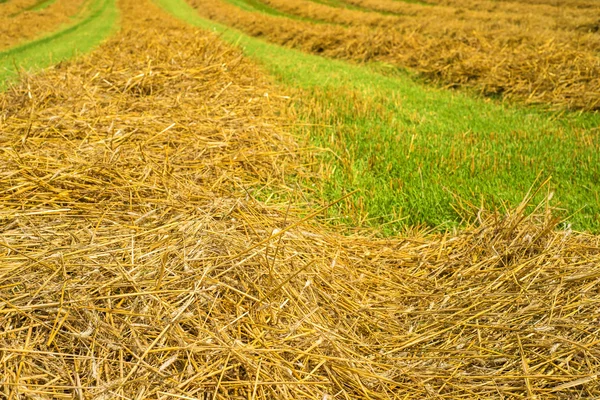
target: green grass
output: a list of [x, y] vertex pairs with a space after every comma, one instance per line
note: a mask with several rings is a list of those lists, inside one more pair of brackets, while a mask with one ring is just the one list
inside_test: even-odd
[[257, 12], [267, 14], [272, 16], [286, 18], [303, 21], [315, 23], [322, 23], [324, 22], [312, 19], [290, 14], [283, 12], [264, 3], [259, 0], [223, 0], [245, 11], [250, 12]]
[[10, 16], [10, 17], [14, 17], [19, 15], [27, 11], [34, 11], [38, 12], [43, 10], [47, 8], [56, 2], [56, 0], [38, 0], [37, 2], [32, 5], [17, 12], [11, 15]]
[[[354, 7], [352, 8], [360, 11], [374, 13], [378, 13], [383, 15], [394, 16], [400, 15], [400, 13], [380, 10], [376, 10], [371, 8], [358, 5], [350, 3], [344, 0], [332, 0], [336, 3], [340, 3], [337, 7], [343, 6], [341, 7]], [[407, 1], [411, 2], [414, 0], [409, 0]], [[333, 1], [331, 0], [325, 0], [328, 1]], [[310, 0], [313, 1], [315, 0]]]
[[245, 11], [256, 12], [260, 12], [271, 15], [278, 16], [284, 16], [284, 14], [273, 8], [259, 1], [255, 0], [224, 0], [229, 3], [236, 6]]
[[382, 65], [360, 66], [315, 56], [273, 45], [202, 18], [182, 0], [154, 0], [168, 11], [192, 24], [221, 32], [224, 39], [243, 46], [248, 55], [259, 62], [280, 82], [299, 91], [297, 106], [303, 122], [322, 125], [303, 129], [315, 145], [333, 150], [324, 154], [321, 161], [328, 167], [328, 179], [318, 186], [322, 200], [332, 200], [356, 188], [361, 190], [331, 214], [344, 222], [383, 226], [386, 233], [393, 234], [412, 226], [422, 224], [443, 229], [455, 226], [461, 219], [453, 206], [462, 201], [488, 207], [513, 207], [520, 202], [533, 182], [551, 177], [549, 188], [554, 192], [553, 203], [565, 208], [565, 215], [575, 213], [567, 220], [578, 230], [600, 231], [600, 200], [597, 187], [600, 177], [599, 114], [581, 113], [558, 114], [519, 105], [506, 105], [497, 101], [428, 86], [403, 72]]
[[360, 7], [347, 3], [344, 2], [340, 0], [310, 0], [313, 1], [313, 2], [333, 7], [340, 8], [344, 8], [354, 10], [369, 11]]
[[76, 23], [48, 36], [8, 50], [0, 53], [0, 90], [4, 89], [10, 81], [16, 78], [21, 68], [33, 71], [41, 69], [73, 57], [81, 53], [89, 52], [98, 45], [116, 29], [119, 14], [114, 0], [93, 0], [86, 15]]
[[55, 0], [40, 0], [26, 10], [37, 11], [39, 11], [43, 10], [51, 5], [57, 1]]

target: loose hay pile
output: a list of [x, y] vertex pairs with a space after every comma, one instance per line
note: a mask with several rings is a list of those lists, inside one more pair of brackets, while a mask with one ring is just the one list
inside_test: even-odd
[[317, 5], [307, 0], [262, 0], [287, 13], [328, 22], [319, 24], [245, 11], [222, 0], [188, 0], [203, 15], [240, 29], [251, 35], [263, 37], [272, 42], [331, 57], [366, 62], [375, 60], [413, 69], [429, 79], [451, 87], [468, 87], [486, 95], [517, 99], [525, 103], [548, 104], [556, 108], [600, 110], [600, 36], [598, 15], [600, 9], [598, 5], [582, 9], [570, 4], [562, 8], [527, 5], [505, 5], [485, 0], [472, 0], [464, 5], [442, 6], [415, 4], [392, 0], [351, 0], [345, 1], [367, 9], [394, 12], [395, 16]]
[[0, 5], [0, 51], [21, 43], [25, 41], [34, 39], [45, 34], [51, 33], [63, 25], [68, 23], [81, 12], [86, 3], [86, 0], [58, 0], [43, 10], [35, 10], [34, 8], [40, 2], [35, 0], [11, 0], [6, 3]]
[[287, 102], [235, 51], [223, 45], [217, 37], [177, 24], [146, 2], [123, 0], [123, 32], [93, 55], [25, 81], [0, 97], [0, 391], [7, 398], [313, 399], [472, 398], [532, 397], [573, 399], [599, 397], [600, 337], [600, 237], [555, 231], [551, 216], [524, 217], [519, 210], [508, 216], [490, 218], [456, 235], [381, 240], [340, 236], [315, 222], [307, 205], [260, 202], [252, 196], [264, 188], [293, 197], [287, 181], [291, 172], [303, 174], [301, 149], [281, 129], [280, 116]]

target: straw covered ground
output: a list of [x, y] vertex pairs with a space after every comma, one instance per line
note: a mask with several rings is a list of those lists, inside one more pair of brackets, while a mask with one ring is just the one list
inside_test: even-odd
[[[426, 4], [389, 0], [348, 0], [336, 6], [305, 0], [260, 0], [279, 12], [286, 13], [290, 18], [265, 13], [246, 11], [231, 4], [229, 0], [188, 0], [203, 15], [273, 42], [328, 56], [361, 62], [380, 61], [415, 70], [427, 78], [450, 87], [468, 87], [486, 95], [517, 99], [525, 103], [548, 104], [555, 108], [598, 110], [600, 106], [600, 57], [599, 5], [575, 1], [556, 7], [550, 4], [523, 4], [473, 0], [466, 2], [439, 2], [448, 4]], [[344, 8], [342, 4], [352, 4], [354, 8]], [[309, 20], [297, 20], [298, 16]]]
[[71, 21], [73, 17], [77, 16], [88, 1], [84, 0], [58, 0], [40, 10], [35, 7], [41, 2], [38, 0], [12, 0], [6, 3], [0, 4], [0, 51], [5, 49], [52, 32]]
[[[532, 216], [523, 215], [523, 207], [505, 215], [479, 215], [474, 225], [454, 234], [413, 236], [382, 240], [363, 235], [343, 236], [318, 223], [322, 208], [304, 200], [293, 179], [310, 171], [311, 152], [285, 131], [289, 100], [236, 50], [225, 45], [215, 36], [172, 20], [147, 1], [121, 0], [122, 31], [89, 57], [59, 65], [38, 76], [29, 76], [0, 96], [0, 391], [5, 398], [147, 399], [275, 399], [524, 398], [567, 399], [600, 397], [597, 373], [600, 363], [600, 237], [553, 229], [556, 222], [544, 204]], [[288, 201], [260, 201], [270, 193]]]

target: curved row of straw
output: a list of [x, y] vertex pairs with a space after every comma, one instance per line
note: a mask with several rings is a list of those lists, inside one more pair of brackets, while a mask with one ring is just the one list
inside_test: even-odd
[[600, 290], [600, 237], [555, 231], [551, 216], [541, 209], [538, 217], [524, 216], [521, 209], [504, 216], [481, 217], [480, 223], [457, 234], [384, 240], [336, 234], [313, 219], [321, 210], [296, 200], [290, 178], [305, 171], [300, 162], [309, 156], [281, 126], [287, 100], [239, 52], [222, 44], [216, 36], [176, 23], [146, 1], [122, 0], [123, 32], [92, 55], [29, 78], [0, 97], [0, 392], [5, 398], [147, 399], [291, 399], [500, 398], [504, 397], [587, 398], [598, 397]]
[[68, 22], [79, 13], [87, 0], [58, 0], [42, 10], [36, 10], [32, 8], [40, 1], [24, 0], [12, 0], [0, 6], [0, 51], [54, 31]]
[[[517, 99], [526, 103], [549, 104], [556, 108], [595, 110], [600, 109], [600, 60], [597, 53], [600, 48], [600, 33], [586, 32], [570, 27], [568, 17], [564, 23], [546, 16], [529, 20], [519, 14], [499, 13], [477, 11], [463, 12], [446, 7], [441, 8], [410, 5], [416, 10], [412, 14], [395, 17], [323, 6], [315, 6], [304, 0], [291, 0], [284, 7], [279, 0], [264, 0], [269, 4], [291, 13], [335, 24], [320, 24], [245, 11], [223, 1], [191, 0], [192, 4], [205, 16], [240, 29], [251, 35], [263, 37], [272, 42], [331, 57], [366, 62], [374, 60], [414, 69], [430, 79], [451, 87], [468, 87], [488, 95]], [[577, 21], [590, 19], [578, 14], [572, 17]], [[403, 9], [408, 6], [398, 2], [392, 2]], [[356, 18], [356, 23], [350, 23], [351, 18]]]

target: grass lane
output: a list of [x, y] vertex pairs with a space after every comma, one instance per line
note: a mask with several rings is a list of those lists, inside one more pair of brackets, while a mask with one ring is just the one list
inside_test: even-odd
[[[358, 26], [342, 26], [335, 24], [320, 26], [283, 17], [277, 17], [263, 13], [249, 12], [222, 1], [202, 0], [189, 0], [206, 17], [277, 44], [328, 57], [362, 63], [376, 60], [405, 68], [412, 68], [428, 79], [461, 88], [470, 88], [489, 96], [501, 96], [505, 99], [520, 101], [530, 104], [546, 104], [556, 109], [579, 109], [600, 111], [600, 69], [594, 49], [600, 49], [594, 35], [577, 36], [575, 32], [557, 34], [553, 22], [543, 18], [531, 24], [536, 26], [535, 33], [505, 19], [490, 29], [488, 24], [499, 19], [488, 14], [482, 19], [474, 15], [456, 17], [456, 13], [446, 7], [430, 13], [423, 13], [424, 7], [417, 7], [422, 15], [418, 18], [407, 18], [386, 28], [374, 29], [360, 25], [368, 20], [370, 25], [376, 21], [373, 14], [351, 12]], [[329, 10], [328, 20], [340, 21], [331, 7], [320, 6]], [[262, 0], [271, 4], [281, 4], [281, 0]], [[319, 19], [327, 11], [310, 14]], [[439, 25], [447, 24], [448, 31], [438, 30]], [[345, 10], [343, 19], [347, 21], [350, 11]], [[308, 9], [303, 9], [298, 14], [308, 15]], [[293, 4], [307, 4], [303, 0]], [[291, 6], [286, 3], [284, 8], [289, 10]]]
[[531, 108], [506, 105], [490, 100], [427, 86], [412, 79], [410, 75], [386, 66], [359, 66], [306, 54], [267, 43], [198, 16], [192, 8], [182, 0], [155, 0], [164, 8], [181, 18], [198, 26], [221, 31], [225, 39], [244, 46], [248, 54], [263, 64], [280, 82], [300, 90], [297, 103], [298, 114], [306, 118], [303, 122], [320, 125], [302, 129], [309, 134], [315, 145], [332, 149], [325, 156], [325, 182], [318, 188], [323, 199], [332, 199], [358, 187], [362, 191], [338, 207], [332, 216], [346, 222], [379, 226], [384, 225], [387, 233], [396, 233], [413, 225], [452, 227], [462, 219], [453, 207], [462, 201], [478, 206], [497, 207], [517, 204], [537, 178], [544, 179], [551, 177], [550, 190], [555, 191], [554, 197], [566, 210], [564, 216], [576, 212], [568, 221], [577, 229], [600, 231], [600, 200], [594, 183], [599, 181], [600, 145], [597, 139], [600, 115], [590, 113], [571, 113], [555, 114]]
[[82, 18], [82, 12], [92, 0], [73, 0], [56, 2], [47, 0], [15, 0], [2, 5], [0, 12], [0, 52], [26, 43], [43, 37], [75, 23]]
[[255, 11], [266, 13], [270, 15], [279, 16], [283, 16], [284, 14], [273, 8], [257, 0], [226, 0], [231, 4], [236, 6], [246, 11], [256, 12]]
[[270, 5], [260, 0], [224, 0], [231, 4], [245, 11], [263, 13], [271, 16], [287, 18], [295, 20], [309, 22], [316, 24], [328, 23], [326, 21], [322, 21], [317, 18], [312, 18], [307, 16], [291, 14]]
[[361, 10], [361, 8], [352, 5], [344, 2], [340, 0], [310, 0], [316, 3], [330, 6], [334, 7], [350, 9], [355, 10]]
[[29, 71], [35, 71], [58, 63], [63, 60], [71, 58], [78, 54], [88, 52], [97, 46], [117, 28], [119, 13], [114, 0], [93, 0], [85, 16], [82, 20], [71, 26], [42, 38], [8, 50], [0, 53], [0, 90], [4, 90], [12, 79], [17, 77], [20, 69], [25, 69]]
[[28, 9], [29, 10], [35, 11], [39, 11], [43, 10], [51, 5], [57, 1], [55, 0], [42, 0], [38, 2], [35, 5]]
[[260, 0], [263, 2], [285, 14], [288, 18], [306, 18], [312, 21], [331, 24], [336, 24], [344, 26], [364, 26], [387, 29], [395, 29], [404, 22], [401, 18], [389, 16], [381, 15], [377, 13], [348, 9], [339, 6], [333, 7], [329, 5], [317, 3], [310, 0]]

